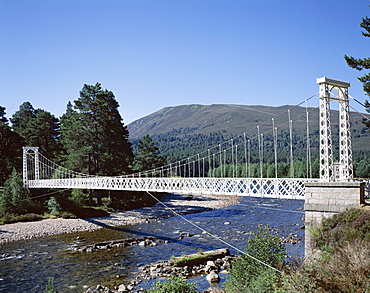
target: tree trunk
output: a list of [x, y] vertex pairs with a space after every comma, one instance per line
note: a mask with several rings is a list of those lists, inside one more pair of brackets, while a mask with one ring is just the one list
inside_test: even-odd
[[113, 203], [114, 201], [114, 191], [113, 190], [109, 190], [108, 195], [109, 203]]
[[96, 193], [97, 200], [98, 204], [98, 206], [102, 206], [102, 205], [101, 190], [97, 190]]
[[91, 188], [89, 191], [89, 205], [94, 205], [93, 195], [93, 191]]

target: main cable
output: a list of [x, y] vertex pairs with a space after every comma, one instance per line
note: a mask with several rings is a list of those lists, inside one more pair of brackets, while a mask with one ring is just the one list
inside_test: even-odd
[[202, 231], [221, 242], [230, 247], [234, 249], [240, 253], [245, 255], [262, 264], [280, 273], [282, 273], [283, 272], [262, 261], [245, 252], [220, 238], [220, 237], [209, 232], [204, 229], [186, 218], [178, 213], [176, 211], [165, 204], [158, 199], [148, 191], [146, 191], [150, 196], [167, 209], [168, 209], [174, 213], [174, 214], [190, 224]]

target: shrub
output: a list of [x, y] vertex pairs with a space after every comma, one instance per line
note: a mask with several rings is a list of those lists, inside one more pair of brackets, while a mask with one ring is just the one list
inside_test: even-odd
[[42, 216], [38, 214], [31, 213], [20, 215], [13, 214], [9, 213], [4, 213], [0, 218], [0, 224], [7, 224], [11, 223], [20, 222], [37, 221], [42, 219]]
[[[233, 292], [237, 293], [248, 292], [273, 292], [278, 285], [281, 276], [278, 272], [255, 260], [246, 255], [242, 254], [232, 264], [230, 275], [225, 284], [226, 292]], [[286, 250], [284, 245], [280, 241], [278, 236], [268, 233], [269, 227], [260, 227], [258, 232], [252, 232], [252, 237], [248, 240], [248, 244], [245, 250], [248, 254], [275, 268], [282, 269], [286, 265], [284, 258], [286, 255]]]
[[0, 213], [13, 213], [17, 214], [26, 213], [28, 208], [32, 206], [32, 202], [29, 198], [30, 194], [29, 190], [23, 187], [23, 180], [21, 176], [17, 173], [15, 169], [14, 169], [8, 180], [4, 183], [4, 187], [3, 191], [0, 195]]
[[57, 214], [61, 211], [61, 207], [56, 198], [52, 196], [47, 202], [47, 206], [49, 213], [53, 214]]
[[341, 245], [348, 241], [352, 241], [356, 239], [365, 239], [370, 240], [370, 214], [368, 211], [360, 209], [352, 209], [338, 214], [336, 214], [330, 218], [323, 219], [321, 225], [311, 228], [309, 231], [313, 241], [314, 248], [322, 249], [329, 245], [330, 246]]
[[363, 240], [354, 240], [350, 242], [346, 242], [336, 247], [331, 254], [325, 254], [325, 258], [322, 258], [317, 261], [303, 265], [302, 268], [287, 278], [285, 285], [288, 292], [340, 292], [347, 293], [358, 292], [370, 292], [370, 283], [367, 281], [370, 274], [370, 242]]
[[86, 204], [88, 196], [89, 195], [84, 194], [83, 190], [81, 189], [73, 189], [71, 193], [70, 199], [73, 203], [75, 205], [78, 207], [81, 207]]
[[196, 283], [190, 283], [180, 277], [176, 276], [172, 276], [169, 280], [166, 280], [162, 282], [161, 281], [157, 281], [154, 286], [154, 288], [149, 290], [149, 293], [197, 293], [196, 287]]

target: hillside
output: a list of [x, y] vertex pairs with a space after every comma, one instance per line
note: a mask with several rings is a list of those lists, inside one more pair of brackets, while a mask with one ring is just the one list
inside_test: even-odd
[[[133, 122], [128, 125], [128, 129], [130, 134], [130, 139], [134, 142], [147, 134], [151, 135], [159, 145], [168, 144], [176, 140], [182, 140], [185, 144], [189, 142], [188, 147], [194, 147], [194, 144], [191, 146], [189, 136], [193, 137], [197, 141], [196, 137], [208, 140], [213, 137], [210, 142], [216, 145], [226, 138], [243, 134], [245, 132], [248, 137], [253, 137], [257, 131], [257, 125], [264, 123], [260, 128], [261, 132], [271, 131], [272, 127], [271, 118], [278, 116], [275, 120], [275, 125], [281, 131], [288, 131], [288, 114], [287, 110], [291, 108], [291, 117], [293, 121], [293, 127], [295, 134], [305, 136], [306, 128], [306, 107], [282, 106], [278, 107], [260, 106], [233, 105], [229, 104], [197, 105], [192, 105], [184, 105], [172, 107], [167, 107]], [[362, 123], [362, 118], [358, 113], [352, 112], [351, 116], [353, 140], [353, 147], [357, 150], [369, 150], [368, 142], [369, 137], [369, 133]], [[309, 122], [310, 132], [318, 134], [318, 108], [308, 108], [309, 114]], [[337, 136], [338, 126], [338, 111], [332, 111], [332, 121], [333, 137]], [[214, 145], [203, 144], [205, 147]], [[161, 148], [162, 154], [165, 150]]]

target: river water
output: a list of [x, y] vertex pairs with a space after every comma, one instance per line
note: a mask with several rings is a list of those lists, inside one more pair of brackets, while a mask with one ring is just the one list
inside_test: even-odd
[[[7, 256], [0, 259], [0, 292], [43, 292], [46, 285], [48, 277], [53, 277], [55, 286], [60, 292], [84, 292], [83, 285], [94, 286], [101, 284], [112, 288], [116, 285], [126, 283], [137, 275], [140, 266], [161, 260], [166, 260], [174, 256], [227, 247], [226, 245], [199, 230], [179, 217], [171, 217], [147, 223], [117, 227], [107, 227], [91, 232], [82, 232], [58, 235], [8, 243], [0, 245], [0, 255]], [[233, 205], [226, 208], [185, 215], [185, 218], [191, 221], [227, 242], [240, 249], [244, 249], [251, 231], [258, 231], [258, 225], [269, 225], [273, 231], [284, 237], [292, 233], [299, 243], [295, 245], [286, 244], [289, 254], [293, 255], [304, 254], [303, 200], [291, 200], [243, 197], [239, 204]], [[148, 247], [136, 246], [123, 247], [110, 250], [95, 251], [90, 253], [74, 253], [73, 248], [101, 241], [113, 240], [127, 238], [141, 238], [145, 236], [154, 236], [162, 240], [168, 240], [168, 243], [159, 243], [155, 246]], [[162, 206], [158, 204], [153, 207], [141, 208], [142, 212], [150, 210], [153, 215], [153, 210], [162, 216], [170, 211], [164, 212]], [[197, 282], [197, 290], [205, 290], [209, 286], [202, 276], [192, 279]], [[179, 239], [180, 234], [184, 232], [191, 233], [195, 236]], [[150, 284], [141, 283], [137, 288], [150, 286]], [[237, 253], [231, 247], [231, 253]], [[227, 277], [221, 276], [223, 282]]]

